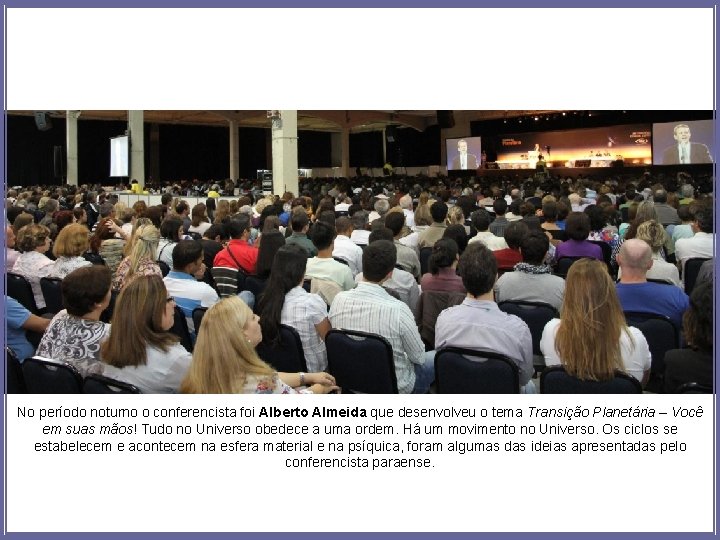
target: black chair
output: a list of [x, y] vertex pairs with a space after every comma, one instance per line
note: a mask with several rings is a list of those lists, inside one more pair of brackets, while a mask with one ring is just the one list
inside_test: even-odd
[[705, 258], [689, 258], [685, 263], [683, 268], [684, 284], [685, 291], [688, 296], [691, 294], [694, 287], [701, 267], [704, 262], [711, 259]]
[[111, 322], [115, 304], [118, 296], [119, 295], [119, 291], [112, 289], [111, 294], [110, 302], [108, 306], [102, 313], [100, 319], [102, 322], [109, 323]]
[[308, 293], [311, 292], [311, 280], [309, 279], [305, 279], [303, 282], [303, 287]]
[[663, 387], [662, 381], [664, 377], [665, 369], [664, 359], [667, 351], [681, 348], [679, 330], [668, 317], [652, 313], [628, 311], [624, 313], [628, 325], [638, 328], [643, 334], [648, 344], [652, 358], [651, 371], [651, 378], [647, 386], [649, 390], [661, 392]]
[[429, 259], [432, 252], [432, 247], [425, 247], [420, 249], [419, 253], [419, 257], [421, 269], [421, 276], [429, 272]]
[[557, 230], [550, 230], [545, 232], [549, 232], [554, 240], [565, 241], [567, 240], [567, 234], [565, 230], [559, 229]]
[[714, 389], [710, 386], [706, 386], [695, 382], [691, 382], [689, 383], [685, 383], [681, 385], [677, 388], [675, 393], [694, 394], [712, 394]]
[[546, 303], [521, 301], [504, 301], [498, 304], [499, 308], [506, 313], [518, 316], [521, 319], [527, 324], [531, 332], [533, 348], [534, 362], [537, 371], [540, 371], [545, 365], [544, 358], [540, 347], [540, 343], [545, 326], [551, 320], [555, 318], [559, 318], [559, 313], [554, 307]]
[[649, 282], [661, 284], [666, 285], [672, 285], [674, 284], [670, 282], [665, 280], [660, 279], [646, 278], [646, 281]]
[[334, 256], [333, 257], [334, 260], [343, 264], [349, 266], [349, 262], [345, 259], [340, 257]]
[[252, 292], [256, 300], [255, 304], [257, 307], [258, 303], [257, 300], [264, 291], [267, 284], [267, 279], [263, 279], [256, 276], [247, 276], [245, 280], [245, 290]]
[[39, 310], [36, 304], [32, 288], [29, 282], [21, 275], [9, 272], [7, 274], [7, 294], [16, 300], [32, 313], [38, 315], [40, 314]]
[[157, 263], [160, 268], [163, 277], [167, 276], [170, 271], [170, 268], [168, 264], [163, 261], [157, 261]]
[[42, 277], [40, 280], [40, 285], [46, 305], [46, 310], [51, 313], [55, 314], [64, 309], [64, 305], [61, 288], [62, 280], [61, 278]]
[[307, 367], [301, 340], [299, 335], [295, 329], [289, 326], [281, 324], [279, 328], [280, 340], [277, 344], [270, 344], [264, 341], [258, 344], [256, 348], [258, 354], [264, 361], [272, 366], [279, 372], [294, 373], [307, 371]]
[[192, 315], [193, 322], [196, 334], [198, 334], [201, 324], [203, 318], [208, 308], [204, 307], [198, 307], [193, 310]]
[[572, 264], [585, 257], [563, 257], [558, 260], [555, 271], [555, 274], [564, 278], [566, 277], [569, 270]]
[[435, 383], [438, 394], [516, 394], [520, 393], [519, 369], [513, 360], [495, 351], [448, 347], [436, 351], [435, 358]]
[[96, 254], [91, 252], [87, 252], [83, 254], [83, 258], [89, 262], [94, 265], [100, 265], [105, 266], [106, 264], [105, 260], [98, 254]]
[[188, 327], [186, 318], [181, 308], [176, 305], [174, 312], [174, 322], [172, 327], [169, 331], [179, 337], [181, 345], [188, 351], [192, 352], [194, 347], [190, 332]]
[[81, 393], [82, 385], [82, 377], [76, 368], [67, 363], [39, 357], [25, 359], [22, 365], [22, 371], [28, 393], [47, 394], [72, 394]]
[[642, 394], [642, 386], [635, 378], [617, 370], [614, 378], [606, 381], [584, 381], [568, 374], [563, 366], [553, 366], [545, 369], [540, 376], [540, 394]]
[[328, 370], [335, 378], [344, 393], [383, 394], [398, 393], [398, 389], [392, 348], [390, 344], [384, 337], [374, 334], [356, 331], [334, 329], [329, 331], [325, 338], [328, 360]]
[[5, 347], [6, 355], [6, 394], [27, 393], [22, 370], [22, 365], [13, 350], [8, 347]]
[[604, 241], [600, 240], [590, 240], [590, 242], [600, 247], [603, 255], [603, 260], [608, 268], [608, 271], [612, 274], [613, 271], [611, 262], [612, 254], [612, 249], [608, 243]]
[[139, 394], [140, 390], [134, 385], [99, 375], [88, 375], [85, 379], [83, 384], [82, 393], [87, 394]]
[[623, 223], [628, 223], [629, 221], [629, 207], [625, 206], [626, 207], [621, 207], [620, 210], [621, 219]]

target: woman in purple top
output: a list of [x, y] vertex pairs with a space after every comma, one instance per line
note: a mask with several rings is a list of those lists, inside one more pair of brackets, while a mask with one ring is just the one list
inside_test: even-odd
[[421, 279], [421, 288], [423, 292], [429, 291], [442, 292], [466, 292], [461, 278], [457, 275], [456, 270], [459, 258], [458, 253], [459, 249], [455, 240], [448, 238], [442, 238], [436, 242], [434, 246], [428, 262], [430, 272], [423, 275]]
[[564, 257], [588, 257], [604, 261], [601, 247], [587, 240], [590, 231], [590, 219], [585, 213], [579, 212], [572, 212], [567, 217], [565, 230], [568, 239], [557, 246], [555, 258], [558, 260]]

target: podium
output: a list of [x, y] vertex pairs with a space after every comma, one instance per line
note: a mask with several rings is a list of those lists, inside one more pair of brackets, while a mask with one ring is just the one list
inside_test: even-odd
[[535, 150], [527, 151], [528, 168], [532, 169], [536, 169], [536, 164], [538, 160], [539, 152]]

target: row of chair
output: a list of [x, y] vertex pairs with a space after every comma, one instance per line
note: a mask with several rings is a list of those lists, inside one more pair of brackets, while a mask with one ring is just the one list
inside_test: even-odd
[[40, 357], [34, 357], [26, 359], [21, 363], [11, 349], [6, 346], [6, 369], [7, 393], [68, 394], [84, 393], [89, 394], [136, 394], [140, 393], [139, 389], [133, 385], [98, 375], [89, 375], [84, 378], [75, 367], [68, 363]]

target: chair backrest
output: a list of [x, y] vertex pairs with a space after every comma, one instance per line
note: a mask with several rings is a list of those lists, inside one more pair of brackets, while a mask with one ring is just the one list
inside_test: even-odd
[[170, 271], [170, 268], [168, 264], [163, 261], [159, 260], [158, 259], [157, 263], [160, 268], [163, 277], [167, 276]]
[[5, 348], [6, 354], [6, 394], [24, 393], [27, 392], [22, 371], [22, 367], [20, 362], [13, 350], [6, 346]]
[[551, 394], [637, 394], [642, 393], [642, 386], [635, 378], [617, 370], [614, 378], [607, 381], [584, 381], [568, 374], [563, 366], [553, 366], [545, 369], [540, 376], [540, 393]]
[[212, 275], [216, 285], [218, 294], [222, 298], [237, 295], [238, 292], [244, 289], [245, 280], [246, 276], [245, 273], [235, 268], [227, 267], [213, 267], [212, 271]]
[[82, 377], [76, 368], [67, 363], [40, 357], [33, 357], [25, 360], [22, 365], [22, 371], [28, 393], [49, 394], [72, 394], [81, 392], [82, 384]]
[[264, 291], [267, 284], [268, 279], [263, 279], [256, 276], [247, 276], [245, 280], [245, 290], [252, 292], [256, 299], [256, 307], [258, 303], [257, 300]]
[[699, 383], [693, 382], [681, 384], [676, 390], [675, 393], [696, 394], [712, 394], [714, 389], [710, 386], [703, 385]]
[[202, 320], [208, 308], [204, 307], [198, 307], [193, 310], [192, 315], [193, 324], [195, 329], [196, 334], [199, 332], [201, 325]]
[[349, 266], [349, 262], [345, 259], [341, 257], [336, 256], [332, 256], [334, 260], [343, 264], [347, 266]]
[[425, 275], [425, 273], [429, 272], [429, 259], [433, 248], [429, 247], [424, 247], [420, 249], [419, 256], [420, 263], [421, 269], [421, 274]]
[[51, 313], [55, 314], [64, 309], [61, 286], [62, 282], [61, 278], [42, 277], [40, 280], [40, 284], [42, 292], [46, 305], [46, 310]]
[[666, 285], [674, 285], [671, 282], [663, 279], [660, 279], [646, 278], [646, 281], [650, 282], [655, 283]]
[[337, 282], [327, 279], [311, 278], [311, 293], [318, 294], [325, 302], [329, 306], [331, 305], [336, 295], [344, 290]]
[[264, 341], [258, 344], [256, 349], [259, 356], [279, 372], [295, 373], [307, 371], [307, 367], [301, 340], [297, 331], [293, 328], [289, 326], [281, 324], [279, 329], [280, 339], [279, 343], [272, 345]]
[[642, 312], [634, 312], [626, 311], [624, 314], [628, 325], [638, 328], [643, 334], [648, 344], [652, 359], [651, 371], [653, 375], [660, 378], [664, 377], [665, 369], [664, 359], [667, 351], [681, 348], [679, 331], [669, 318], [658, 314]]
[[416, 321], [419, 327], [422, 340], [430, 350], [434, 348], [435, 338], [435, 327], [438, 316], [446, 308], [462, 303], [466, 295], [464, 293], [456, 292], [423, 291], [420, 296], [417, 306], [416, 315]]
[[311, 280], [309, 279], [305, 279], [303, 282], [303, 288], [309, 293], [311, 290]]
[[563, 257], [558, 260], [555, 271], [555, 274], [559, 276], [566, 277], [571, 265], [584, 257]]
[[35, 314], [40, 314], [36, 304], [34, 295], [30, 283], [21, 275], [9, 272], [7, 274], [7, 294], [16, 300], [32, 313]]
[[181, 345], [188, 351], [192, 353], [193, 347], [193, 341], [187, 324], [187, 320], [185, 315], [180, 307], [176, 305], [174, 311], [174, 322], [172, 327], [169, 331], [179, 337]]
[[559, 229], [557, 230], [550, 230], [545, 232], [549, 232], [554, 240], [564, 241], [567, 240], [567, 234], [565, 230]]
[[114, 290], [111, 290], [111, 295], [110, 302], [108, 306], [102, 313], [100, 318], [101, 322], [110, 323], [111, 321], [116, 301], [120, 291]]
[[435, 360], [435, 382], [438, 394], [515, 394], [520, 393], [519, 370], [515, 362], [506, 356], [493, 351], [448, 347], [436, 351]]
[[140, 390], [134, 385], [99, 375], [92, 374], [86, 377], [83, 384], [82, 393], [87, 394], [139, 394]]
[[349, 330], [331, 329], [326, 336], [326, 344], [328, 359], [328, 370], [335, 378], [344, 393], [382, 394], [393, 393], [398, 393], [398, 389], [392, 348], [390, 344], [384, 337], [374, 334]]
[[704, 262], [711, 259], [705, 258], [689, 258], [685, 263], [683, 267], [684, 285], [686, 294], [689, 296], [694, 288], [700, 268]]
[[608, 268], [608, 271], [612, 274], [613, 270], [611, 262], [612, 256], [612, 249], [608, 243], [604, 241], [600, 240], [590, 240], [590, 242], [600, 247], [603, 255], [603, 260]]
[[499, 308], [506, 313], [518, 316], [521, 319], [527, 324], [531, 332], [533, 347], [533, 354], [538, 355], [542, 354], [540, 347], [540, 343], [545, 325], [554, 318], [559, 318], [559, 313], [554, 307], [546, 303], [537, 302], [515, 301], [504, 301], [498, 304]]

